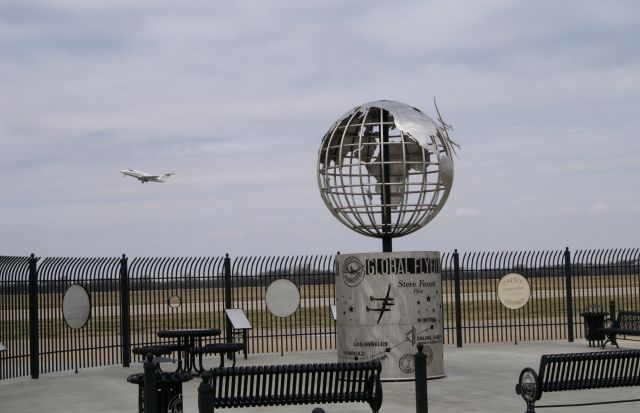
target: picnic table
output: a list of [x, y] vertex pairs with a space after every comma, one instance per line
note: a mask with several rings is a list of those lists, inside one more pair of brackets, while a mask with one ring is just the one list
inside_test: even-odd
[[157, 336], [161, 338], [170, 338], [177, 339], [178, 364], [177, 371], [182, 371], [190, 373], [197, 372], [199, 367], [196, 363], [196, 349], [203, 347], [203, 338], [208, 337], [215, 337], [221, 334], [220, 328], [200, 328], [192, 329], [175, 329], [161, 330], [157, 332]]

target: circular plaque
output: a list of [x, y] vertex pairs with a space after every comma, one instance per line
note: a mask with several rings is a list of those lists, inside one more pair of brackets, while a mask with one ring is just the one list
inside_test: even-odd
[[526, 278], [519, 274], [515, 273], [508, 273], [499, 280], [497, 292], [499, 301], [506, 307], [510, 309], [518, 309], [526, 305], [529, 300], [531, 292], [530, 286]]
[[85, 288], [79, 285], [75, 284], [69, 287], [64, 294], [63, 303], [63, 317], [66, 324], [73, 329], [80, 329], [85, 326], [91, 315], [91, 303], [89, 294]]
[[292, 281], [285, 279], [278, 279], [271, 283], [267, 289], [265, 299], [267, 308], [274, 316], [283, 318], [292, 315], [298, 308], [300, 304], [300, 293], [298, 288]]
[[173, 296], [169, 297], [168, 302], [169, 307], [173, 308], [174, 309], [179, 308], [181, 305], [181, 298], [177, 295], [171, 295]]
[[343, 277], [345, 284], [350, 287], [354, 287], [360, 284], [364, 278], [364, 267], [361, 261], [357, 257], [352, 256], [345, 258], [344, 264], [342, 269]]
[[414, 355], [412, 354], [404, 354], [399, 360], [399, 367], [402, 372], [406, 374], [410, 374], [415, 372], [415, 364]]

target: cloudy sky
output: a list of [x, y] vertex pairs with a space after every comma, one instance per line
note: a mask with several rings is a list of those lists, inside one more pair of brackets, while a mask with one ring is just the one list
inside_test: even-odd
[[[640, 220], [640, 45], [640, 3], [635, 1], [310, 1], [4, 0], [0, 4], [0, 255], [128, 256], [245, 255], [280, 255], [380, 251], [380, 241], [355, 234], [334, 219], [320, 198], [316, 176], [317, 153], [324, 133], [344, 112], [361, 103], [382, 99], [406, 102], [434, 116], [433, 98], [454, 130], [451, 137], [461, 145], [452, 194], [442, 211], [426, 228], [394, 242], [394, 250], [495, 250], [638, 247]], [[125, 168], [177, 173], [166, 184], [142, 184], [117, 172]]]

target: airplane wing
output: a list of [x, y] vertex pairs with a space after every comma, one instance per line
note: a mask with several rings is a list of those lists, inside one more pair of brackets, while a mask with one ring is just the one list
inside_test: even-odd
[[138, 178], [139, 179], [149, 182], [164, 182], [168, 179], [167, 178], [175, 174], [173, 173], [164, 173], [166, 174], [158, 175], [146, 175], [142, 177]]
[[164, 173], [164, 174], [157, 176], [154, 180], [158, 182], [164, 182], [171, 176], [175, 174], [176, 173]]

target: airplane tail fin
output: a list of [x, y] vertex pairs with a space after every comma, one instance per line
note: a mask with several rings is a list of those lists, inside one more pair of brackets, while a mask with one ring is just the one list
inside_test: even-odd
[[160, 175], [158, 178], [159, 181], [163, 182], [167, 180], [171, 175], [174, 175], [174, 173], [167, 173]]

